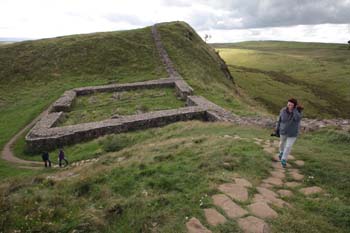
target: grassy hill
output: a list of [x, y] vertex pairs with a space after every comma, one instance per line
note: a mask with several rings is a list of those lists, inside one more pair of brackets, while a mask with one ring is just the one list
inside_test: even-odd
[[350, 52], [347, 45], [341, 44], [308, 43], [294, 42], [263, 41], [261, 42], [247, 42], [228, 44], [214, 44], [223, 58], [228, 64], [237, 84], [241, 90], [251, 98], [262, 104], [272, 112], [276, 114], [288, 98], [293, 96], [301, 101], [306, 106], [305, 116], [315, 118], [349, 118], [350, 114]]
[[[271, 141], [269, 130], [228, 124], [192, 121], [173, 124], [164, 127], [103, 137], [87, 142], [66, 147], [65, 151], [71, 163], [98, 157], [98, 162], [79, 166], [67, 170], [49, 169], [38, 171], [28, 171], [0, 161], [0, 232], [184, 232], [187, 219], [194, 216], [204, 222], [203, 208], [214, 207], [210, 195], [218, 193], [217, 184], [231, 181], [234, 176], [241, 176], [256, 185], [268, 176], [271, 169], [271, 159], [262, 148], [254, 143], [256, 137]], [[167, 76], [160, 61], [151, 36], [151, 27], [141, 29], [126, 31], [90, 34], [16, 43], [0, 47], [0, 143], [1, 147], [21, 128], [29, 122], [66, 90], [74, 87], [148, 80]], [[348, 133], [342, 133], [329, 129], [301, 136], [293, 149], [294, 156], [307, 162], [301, 170], [305, 176], [302, 186], [318, 185], [328, 192], [309, 199], [292, 189], [296, 195], [286, 200], [295, 207], [291, 209], [276, 209], [281, 217], [267, 222], [272, 226], [272, 232], [345, 232], [349, 229], [350, 197], [349, 153], [350, 137]], [[254, 102], [247, 98], [251, 93], [243, 89], [240, 73], [233, 69], [235, 81], [240, 89], [230, 80], [226, 78], [213, 49], [203, 42], [190, 26], [182, 22], [159, 24], [158, 29], [165, 47], [179, 72], [194, 89], [196, 94], [202, 95], [214, 102], [241, 115], [267, 114], [262, 107], [246, 104]], [[241, 232], [235, 220], [231, 220], [218, 227], [208, 227], [214, 232]], [[14, 147], [17, 156], [40, 161], [38, 156], [30, 157], [25, 153], [23, 136]], [[164, 107], [161, 101], [168, 96], [161, 94], [156, 107]], [[141, 91], [143, 103], [148, 106], [149, 98]], [[50, 151], [51, 159], [55, 164], [57, 151]], [[249, 201], [257, 191], [253, 187], [249, 192]], [[126, 112], [134, 108], [125, 107]], [[176, 101], [170, 105], [177, 106]], [[242, 139], [234, 139], [236, 135]]]
[[[159, 58], [151, 33], [151, 28], [147, 27], [142, 29], [68, 36], [42, 40], [21, 42], [0, 47], [0, 129], [2, 133], [0, 137], [0, 148], [18, 131], [29, 122], [62, 94], [66, 90], [77, 87], [115, 83], [142, 81], [167, 77], [164, 67]], [[257, 109], [249, 107], [235, 95], [233, 82], [225, 77], [221, 69], [214, 50], [206, 44], [202, 40], [190, 26], [182, 22], [162, 24], [158, 26], [163, 42], [177, 69], [195, 90], [196, 94], [202, 95], [214, 102], [228, 109], [234, 110], [236, 114], [247, 115], [257, 114]], [[19, 143], [22, 148], [17, 156], [23, 156], [24, 150], [24, 134]]]

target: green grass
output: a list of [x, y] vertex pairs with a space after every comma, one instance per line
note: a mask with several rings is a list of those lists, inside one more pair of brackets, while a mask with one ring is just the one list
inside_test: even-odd
[[[268, 133], [263, 130], [244, 127], [234, 127], [229, 124], [193, 122], [186, 122], [169, 125], [165, 127], [100, 138], [74, 147], [75, 153], [84, 154], [94, 150], [97, 144], [100, 148], [99, 163], [81, 171], [78, 179], [68, 179], [62, 182], [49, 182], [41, 176], [36, 177], [34, 183], [24, 180], [10, 186], [16, 190], [5, 189], [2, 193], [11, 192], [8, 196], [2, 196], [3, 203], [12, 203], [11, 207], [5, 204], [0, 207], [9, 209], [1, 217], [0, 222], [3, 229], [8, 230], [21, 229], [25, 231], [41, 230], [67, 232], [77, 228], [86, 231], [115, 232], [134, 232], [141, 231], [148, 232], [154, 225], [158, 232], [185, 232], [184, 225], [187, 217], [195, 216], [204, 220], [202, 208], [212, 206], [209, 196], [217, 192], [215, 186], [219, 183], [230, 181], [236, 172], [256, 184], [268, 173], [269, 159], [259, 147], [251, 141], [237, 140], [222, 137], [227, 134], [232, 136], [238, 134], [243, 137], [253, 135], [267, 138]], [[239, 232], [235, 221], [230, 221], [226, 224], [217, 228], [211, 228], [215, 232]], [[73, 157], [73, 146], [66, 149], [69, 158]], [[120, 143], [118, 149], [110, 146], [116, 143]], [[230, 168], [223, 166], [224, 162], [232, 164]], [[204, 206], [199, 206], [200, 200], [203, 200]], [[20, 213], [15, 205], [21, 207]]]
[[217, 44], [215, 45], [220, 54], [229, 66], [232, 73], [239, 88], [251, 98], [264, 105], [272, 113], [276, 114], [285, 103], [287, 99], [293, 96], [302, 102], [305, 106], [305, 116], [316, 118], [333, 118], [338, 117], [347, 118], [350, 114], [350, 62], [349, 51], [346, 45], [336, 44], [307, 43], [291, 42], [270, 42], [246, 42], [234, 44]]
[[72, 110], [66, 113], [61, 125], [69, 125], [87, 122], [99, 121], [110, 118], [113, 116], [124, 115], [131, 115], [139, 113], [161, 110], [173, 109], [185, 106], [185, 103], [176, 97], [175, 88], [154, 88], [150, 89], [129, 91], [110, 93], [102, 93], [78, 97], [75, 101]]
[[[236, 175], [246, 178], [256, 186], [269, 175], [271, 158], [256, 144], [252, 138], [257, 137], [267, 140], [276, 140], [268, 135], [270, 131], [251, 127], [240, 127], [225, 123], [209, 123], [192, 121], [172, 124], [164, 127], [107, 136], [74, 146], [64, 148], [70, 161], [98, 157], [99, 161], [90, 167], [79, 170], [69, 170], [80, 174], [75, 178], [69, 178], [61, 182], [47, 181], [44, 175], [39, 175], [34, 178], [10, 180], [5, 182], [1, 191], [3, 204], [0, 210], [7, 210], [0, 218], [1, 226], [7, 230], [21, 229], [25, 231], [41, 230], [67, 232], [77, 228], [83, 231], [116, 232], [149, 232], [153, 228], [159, 232], [184, 232], [186, 217], [196, 216], [205, 224], [203, 208], [213, 207], [210, 196], [218, 192], [215, 187], [219, 184], [230, 181]], [[298, 193], [297, 189], [292, 189], [295, 195], [287, 200], [294, 208], [276, 209], [280, 215], [277, 219], [269, 222], [274, 232], [336, 232], [345, 233], [349, 227], [350, 189], [348, 167], [350, 157], [349, 134], [337, 132], [333, 130], [324, 130], [319, 132], [302, 135], [297, 141], [292, 152], [297, 158], [305, 160], [306, 164], [301, 169], [306, 178], [303, 182], [303, 186], [317, 185], [326, 190], [327, 195], [316, 195], [319, 199], [308, 198]], [[234, 220], [230, 220], [225, 224], [217, 228], [206, 226], [214, 232], [240, 232]], [[238, 140], [232, 139], [235, 134], [247, 139]], [[256, 189], [249, 189], [250, 197], [254, 195]], [[232, 166], [222, 166], [227, 162]], [[56, 151], [51, 154], [56, 156]]]

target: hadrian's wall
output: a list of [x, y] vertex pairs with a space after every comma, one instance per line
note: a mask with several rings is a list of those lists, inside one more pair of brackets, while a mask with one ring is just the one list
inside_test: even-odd
[[[152, 33], [159, 55], [168, 73], [169, 77], [165, 79], [152, 80], [143, 82], [128, 83], [76, 88], [65, 92], [52, 106], [49, 113], [42, 117], [30, 131], [26, 136], [26, 140], [27, 144], [31, 150], [36, 151], [50, 150], [67, 145], [93, 139], [104, 135], [162, 126], [175, 122], [191, 120], [220, 121], [230, 122], [242, 125], [257, 125], [269, 128], [273, 128], [275, 124], [276, 120], [266, 117], [240, 117], [202, 97], [193, 95], [193, 90], [176, 70], [163, 45], [159, 34], [155, 26], [152, 27]], [[108, 119], [101, 121], [58, 127], [57, 125], [64, 113], [70, 110], [77, 96], [87, 95], [104, 92], [116, 92], [152, 88], [165, 88], [172, 87], [176, 89], [176, 95], [186, 102], [186, 107], [176, 109], [166, 110], [126, 116], [121, 116], [115, 119]], [[303, 130], [308, 131], [330, 125], [350, 126], [349, 121], [329, 121], [321, 122], [316, 120], [306, 119], [302, 123]]]

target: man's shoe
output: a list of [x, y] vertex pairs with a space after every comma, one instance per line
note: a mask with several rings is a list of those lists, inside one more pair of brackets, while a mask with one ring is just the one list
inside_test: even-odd
[[279, 160], [281, 160], [283, 155], [283, 152], [280, 152], [278, 156]]
[[281, 162], [283, 168], [286, 168], [286, 164], [287, 164], [286, 160], [282, 159]]

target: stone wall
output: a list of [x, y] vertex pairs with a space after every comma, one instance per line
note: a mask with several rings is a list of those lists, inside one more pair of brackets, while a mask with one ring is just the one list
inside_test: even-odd
[[58, 115], [55, 113], [49, 115], [56, 115], [43, 118], [30, 132], [26, 137], [26, 142], [33, 152], [34, 151], [50, 150], [67, 145], [73, 144], [92, 139], [108, 134], [125, 132], [135, 130], [146, 129], [146, 128], [163, 126], [174, 122], [192, 120], [196, 119], [199, 120], [206, 120], [206, 111], [199, 107], [187, 107], [176, 109], [153, 112], [129, 116], [124, 116], [117, 119], [108, 119], [103, 121], [60, 127], [50, 127], [50, 123], [46, 123], [48, 118], [53, 119]]

